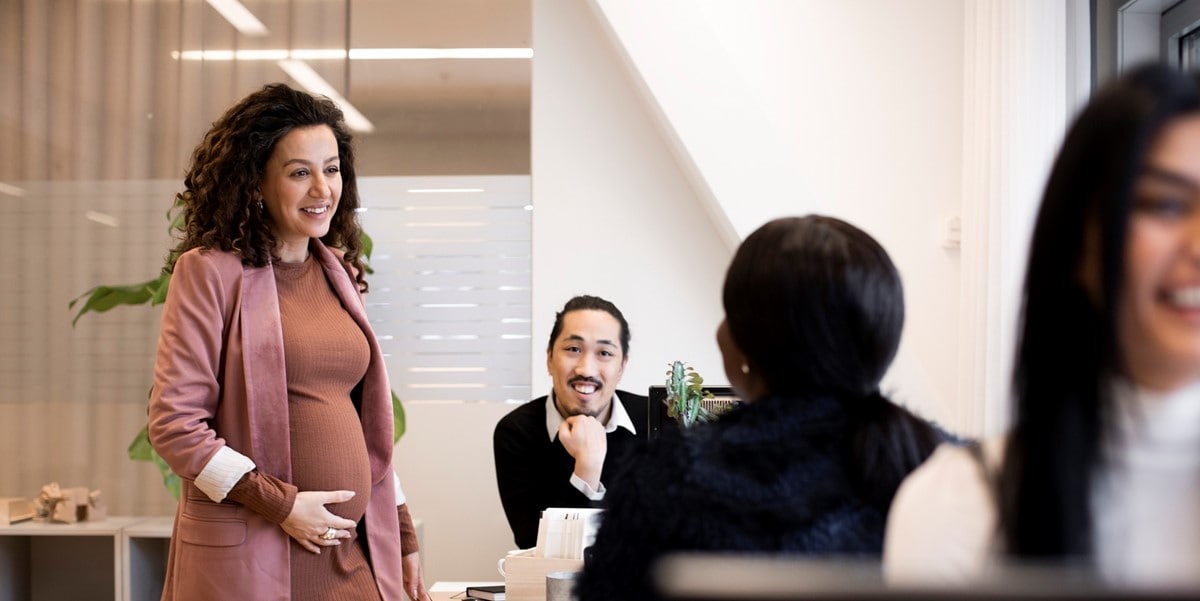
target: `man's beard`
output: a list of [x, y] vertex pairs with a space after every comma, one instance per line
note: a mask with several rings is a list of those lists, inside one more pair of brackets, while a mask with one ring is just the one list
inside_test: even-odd
[[[564, 417], [564, 419], [578, 415], [586, 415], [594, 418], [599, 419], [604, 410], [608, 406], [602, 407], [594, 407], [589, 410], [584, 407], [573, 408], [565, 406], [563, 402], [555, 393], [554, 404], [559, 413]], [[599, 383], [592, 379], [578, 378], [568, 382], [568, 388], [571, 388], [571, 384], [578, 381], [585, 381], [596, 385], [598, 390], [602, 388]]]

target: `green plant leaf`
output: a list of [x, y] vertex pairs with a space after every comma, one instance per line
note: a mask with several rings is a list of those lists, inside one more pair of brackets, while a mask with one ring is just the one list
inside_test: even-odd
[[373, 240], [364, 230], [360, 230], [361, 251], [364, 258], [369, 260], [373, 251]]
[[171, 274], [164, 272], [157, 280], [158, 283], [154, 290], [150, 303], [153, 307], [164, 303], [168, 292]]
[[364, 271], [368, 275], [373, 274], [374, 270], [369, 262], [370, 257], [373, 251], [373, 240], [364, 230], [360, 230], [360, 240]]
[[148, 438], [148, 426], [144, 426], [135, 437], [128, 447], [127, 452], [129, 458], [136, 461], [145, 461], [153, 463], [159, 471], [165, 486], [175, 499], [179, 498], [181, 491], [181, 483], [179, 477], [173, 473], [165, 461], [155, 451]]
[[112, 286], [103, 285], [95, 287], [69, 302], [68, 308], [74, 308], [81, 298], [88, 297], [73, 319], [72, 326], [74, 327], [79, 318], [89, 312], [105, 312], [117, 306], [124, 305], [136, 305], [145, 304], [152, 299], [154, 292], [157, 288], [158, 278], [137, 284]]
[[144, 426], [134, 439], [130, 444], [127, 450], [128, 457], [133, 460], [142, 461], [152, 461], [155, 453], [151, 444], [148, 438], [148, 426]]
[[394, 425], [394, 442], [398, 441], [401, 436], [406, 432], [406, 415], [400, 399], [393, 390], [391, 393], [393, 411]]
[[[170, 209], [168, 211], [166, 216], [170, 221], [168, 228], [168, 233], [172, 234], [177, 231], [183, 231], [185, 227], [186, 211], [182, 210], [182, 205], [178, 200], [175, 205]], [[173, 212], [175, 216], [171, 216]]]
[[173, 497], [178, 500], [181, 493], [181, 482], [178, 476], [174, 474], [164, 460], [156, 453], [153, 456], [153, 462], [159, 470], [162, 477], [164, 485]]

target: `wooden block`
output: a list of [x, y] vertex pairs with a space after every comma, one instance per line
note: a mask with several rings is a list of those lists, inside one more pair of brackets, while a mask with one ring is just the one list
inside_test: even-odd
[[582, 571], [584, 561], [577, 559], [570, 559], [516, 556], [508, 556], [504, 562], [506, 599], [510, 601], [546, 601], [546, 574], [559, 571]]
[[61, 490], [63, 498], [77, 506], [83, 505], [87, 505], [89, 501], [89, 490], [85, 487], [73, 487], [69, 488], [62, 488]]
[[107, 519], [107, 507], [101, 495], [99, 490], [90, 492], [88, 503], [85, 507], [86, 521], [101, 521]]
[[50, 516], [50, 521], [60, 523], [75, 523], [79, 521], [78, 506], [74, 504], [72, 500], [68, 498], [64, 498], [55, 502]]
[[33, 502], [28, 499], [12, 497], [0, 497], [0, 524], [6, 525], [34, 518], [35, 512]]

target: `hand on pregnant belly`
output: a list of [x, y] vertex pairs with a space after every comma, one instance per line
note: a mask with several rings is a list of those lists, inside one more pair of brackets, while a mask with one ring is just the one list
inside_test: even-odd
[[293, 508], [281, 525], [285, 532], [307, 550], [320, 555], [320, 546], [335, 546], [340, 544], [340, 539], [349, 538], [357, 522], [334, 514], [326, 509], [325, 504], [341, 503], [349, 500], [355, 496], [354, 491], [306, 491], [297, 493]]

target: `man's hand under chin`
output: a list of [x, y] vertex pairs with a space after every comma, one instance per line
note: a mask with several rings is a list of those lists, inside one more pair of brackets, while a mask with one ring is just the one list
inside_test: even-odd
[[585, 415], [575, 415], [566, 419], [559, 427], [558, 437], [565, 449], [575, 460], [574, 473], [595, 490], [599, 490], [601, 473], [607, 450], [607, 435], [604, 425], [596, 418]]

